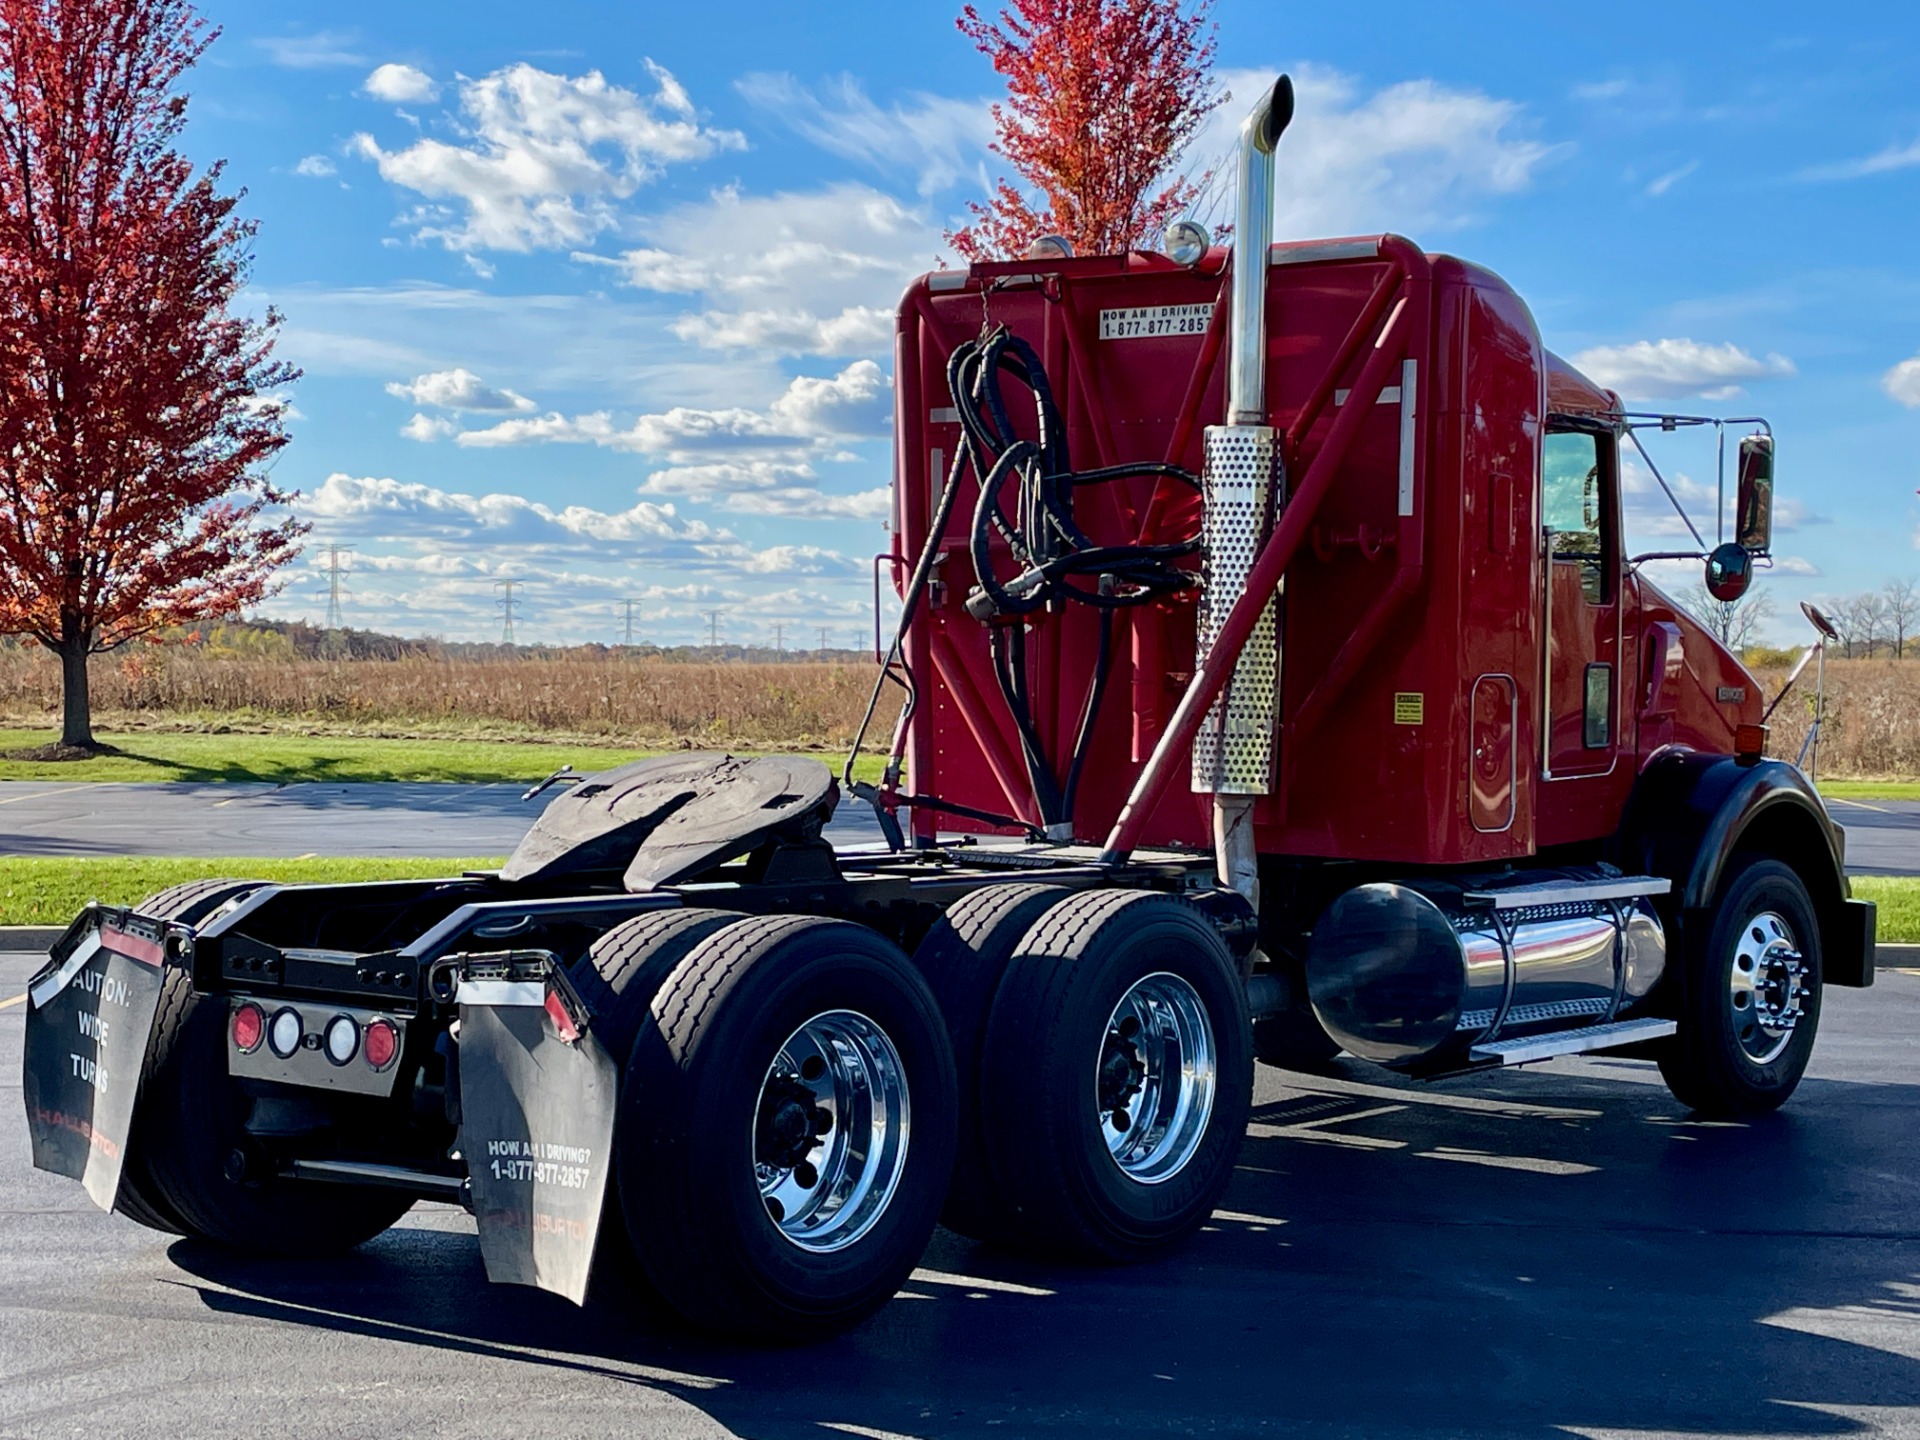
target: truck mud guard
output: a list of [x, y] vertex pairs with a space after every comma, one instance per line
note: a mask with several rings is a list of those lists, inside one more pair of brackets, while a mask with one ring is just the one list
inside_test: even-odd
[[1806, 886], [1821, 925], [1824, 982], [1853, 989], [1872, 985], [1874, 976], [1875, 907], [1870, 901], [1851, 899], [1844, 869], [1844, 831], [1832, 821], [1817, 791], [1797, 767], [1778, 760], [1744, 761], [1730, 756], [1675, 750], [1655, 757], [1643, 770], [1625, 812], [1615, 845], [1618, 864], [1673, 879], [1676, 915], [1683, 929], [1710, 925], [1711, 907], [1729, 860], [1741, 849], [1767, 854], [1792, 866]]
[[614, 1063], [592, 1033], [591, 1016], [552, 953], [535, 951], [447, 957], [433, 968], [432, 987], [437, 997], [454, 1001], [458, 1010], [459, 1149], [468, 1168], [483, 1260], [491, 1282], [536, 1286], [584, 1304], [607, 1191], [618, 1076]]
[[48, 963], [29, 981], [23, 1069], [23, 1093], [35, 1167], [81, 1181], [89, 1196], [103, 1209], [114, 1209], [133, 1124], [141, 1073], [156, 1020], [167, 964], [183, 962], [192, 932], [121, 909], [91, 905], [50, 949]]

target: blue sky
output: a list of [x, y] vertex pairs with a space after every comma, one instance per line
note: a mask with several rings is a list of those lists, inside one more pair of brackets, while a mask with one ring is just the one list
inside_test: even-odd
[[[522, 640], [616, 640], [623, 597], [640, 599], [642, 636], [665, 644], [704, 637], [711, 608], [730, 642], [853, 642], [869, 616], [868, 556], [886, 547], [890, 310], [907, 278], [938, 263], [942, 233], [1001, 170], [985, 149], [996, 77], [956, 31], [948, 4], [656, 3], [205, 3], [224, 35], [193, 77], [187, 148], [202, 161], [224, 156], [260, 227], [252, 294], [287, 316], [283, 353], [305, 369], [277, 479], [301, 490], [314, 541], [270, 614], [322, 616], [324, 545], [351, 545], [351, 624], [460, 637], [498, 636], [494, 580], [523, 579]], [[1286, 237], [1392, 229], [1495, 268], [1529, 300], [1548, 344], [1650, 408], [1766, 414], [1779, 436], [1778, 638], [1798, 635], [1790, 604], [1920, 574], [1920, 247], [1920, 17], [1909, 8], [1615, 4], [1602, 11], [1515, 4], [1310, 6], [1222, 0], [1219, 78], [1236, 96], [1201, 142], [1203, 165], [1265, 77], [1292, 70], [1301, 108], [1281, 151], [1277, 234]], [[1712, 449], [1673, 443], [1653, 453], [1711, 524]], [[1673, 529], [1634, 474], [1631, 525], [1644, 549], [1670, 544]]]

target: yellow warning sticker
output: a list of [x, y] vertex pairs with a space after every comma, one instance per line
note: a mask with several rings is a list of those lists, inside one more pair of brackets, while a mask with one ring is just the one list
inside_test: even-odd
[[1394, 696], [1394, 723], [1401, 725], [1421, 725], [1424, 721], [1424, 696], [1422, 692], [1396, 692]]

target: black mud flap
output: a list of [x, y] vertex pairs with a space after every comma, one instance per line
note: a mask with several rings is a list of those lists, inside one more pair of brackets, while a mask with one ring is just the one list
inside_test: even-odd
[[491, 1282], [532, 1285], [584, 1303], [608, 1184], [617, 1086], [617, 1068], [591, 1033], [590, 1016], [551, 954], [536, 953], [454, 957], [448, 963], [458, 963], [460, 1148], [469, 1170], [483, 1260]]
[[51, 948], [49, 963], [29, 982], [22, 1087], [35, 1167], [81, 1181], [90, 1197], [103, 1209], [113, 1209], [132, 1127], [139, 1083], [159, 1005], [167, 956], [167, 927], [125, 910], [92, 908]]

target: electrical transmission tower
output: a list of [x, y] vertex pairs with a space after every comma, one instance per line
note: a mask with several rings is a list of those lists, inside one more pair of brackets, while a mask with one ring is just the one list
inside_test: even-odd
[[639, 619], [639, 608], [641, 603], [638, 599], [626, 598], [621, 602], [624, 608], [624, 645], [629, 648], [634, 647], [636, 626]]
[[784, 657], [784, 622], [774, 622], [773, 627], [775, 646], [777, 657]]
[[818, 629], [818, 650], [823, 659], [828, 648], [828, 627], [821, 625]]
[[502, 596], [496, 603], [503, 613], [502, 644], [515, 645], [515, 622], [516, 610], [522, 603], [515, 594], [516, 589], [525, 583], [516, 579], [505, 579], [494, 582], [494, 588], [503, 592]]
[[721, 610], [714, 609], [706, 612], [709, 620], [709, 646], [718, 649], [718, 627]]
[[327, 630], [339, 630], [344, 628], [344, 621], [342, 599], [345, 593], [344, 578], [347, 572], [344, 559], [352, 553], [353, 547], [331, 544], [327, 548], [328, 602], [326, 625]]

